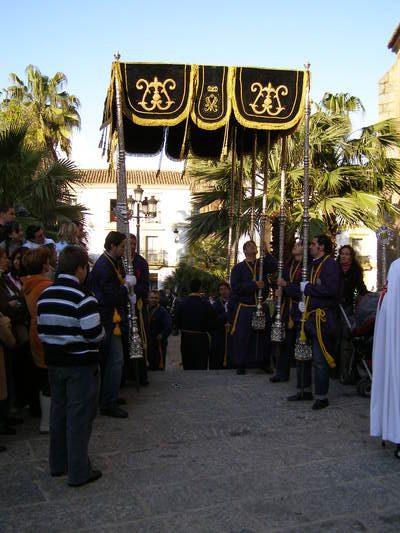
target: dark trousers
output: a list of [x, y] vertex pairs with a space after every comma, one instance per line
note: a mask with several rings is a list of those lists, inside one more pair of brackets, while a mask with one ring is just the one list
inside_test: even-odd
[[296, 361], [296, 387], [299, 391], [302, 390], [311, 391], [312, 379], [312, 360], [307, 361]]
[[209, 335], [205, 332], [191, 333], [182, 331], [181, 336], [181, 347], [182, 365], [184, 370], [205, 370], [208, 368], [208, 364], [210, 351], [210, 344]]
[[[296, 360], [296, 387], [298, 391], [304, 391], [311, 392], [312, 382], [312, 368], [313, 362], [311, 358], [310, 360], [306, 361], [300, 361]], [[292, 330], [294, 338], [293, 339], [293, 359], [297, 339], [300, 333], [301, 324], [296, 321], [295, 326]]]
[[166, 364], [166, 356], [168, 344], [168, 340], [159, 340], [155, 337], [150, 337], [152, 338], [148, 338], [148, 354], [149, 370], [155, 371], [160, 370], [165, 370]]
[[229, 353], [228, 355], [230, 335], [226, 330], [225, 326], [217, 330], [212, 333], [211, 348], [210, 354], [209, 365], [210, 370], [222, 369], [224, 368], [225, 354], [228, 361], [229, 359]]
[[278, 355], [276, 365], [276, 376], [282, 379], [289, 379], [290, 373], [291, 364], [294, 358], [294, 350], [298, 332], [298, 328], [296, 326], [290, 329], [285, 328], [285, 339], [281, 344], [277, 343], [277, 353]]
[[318, 399], [325, 399], [327, 396], [329, 388], [329, 366], [322, 352], [318, 339], [315, 336], [312, 340], [313, 361], [314, 373], [314, 378], [315, 382], [314, 386], [315, 392], [315, 397]]
[[320, 347], [317, 337], [311, 337], [312, 353], [312, 361], [296, 361], [297, 375], [297, 390], [310, 389], [312, 384], [312, 368], [314, 368], [314, 391], [316, 399], [325, 399], [327, 396], [329, 388], [329, 367]]
[[114, 408], [117, 404], [122, 375], [122, 371], [124, 362], [124, 354], [123, 350], [122, 337], [112, 334], [109, 346], [109, 350], [103, 365], [102, 366], [101, 405], [102, 409], [109, 409]]
[[99, 372], [98, 365], [88, 365], [90, 366], [56, 367], [48, 366], [51, 393], [50, 432], [50, 451], [49, 455], [50, 471], [56, 472], [68, 471], [68, 481], [72, 484], [78, 484], [86, 481], [92, 472], [88, 455], [88, 445], [92, 429], [92, 424], [97, 408], [99, 381]]

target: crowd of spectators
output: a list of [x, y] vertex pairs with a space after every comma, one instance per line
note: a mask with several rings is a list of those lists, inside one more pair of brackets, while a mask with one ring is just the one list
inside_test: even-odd
[[[49, 432], [50, 393], [47, 368], [45, 362], [43, 348], [38, 336], [37, 325], [37, 301], [42, 292], [54, 282], [57, 268], [57, 258], [61, 250], [68, 244], [81, 245], [82, 229], [80, 223], [68, 222], [60, 224], [58, 241], [46, 237], [44, 226], [38, 223], [28, 225], [25, 229], [16, 219], [15, 209], [12, 205], [0, 204], [0, 435], [14, 435], [17, 431], [17, 426], [23, 423], [26, 412], [32, 417], [38, 418], [39, 431], [44, 434]], [[0, 442], [0, 452], [6, 448]]]

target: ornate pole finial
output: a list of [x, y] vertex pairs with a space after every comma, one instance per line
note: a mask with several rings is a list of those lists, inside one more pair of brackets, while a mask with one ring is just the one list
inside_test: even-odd
[[116, 54], [114, 54], [114, 59], [117, 61], [119, 61], [121, 57], [120, 53], [119, 52], [118, 50]]
[[310, 62], [306, 60], [304, 64], [305, 70], [308, 71], [310, 70]]

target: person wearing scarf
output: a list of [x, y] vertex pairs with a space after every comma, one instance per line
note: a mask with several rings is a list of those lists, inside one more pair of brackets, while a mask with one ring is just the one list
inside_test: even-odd
[[[354, 314], [356, 302], [360, 296], [362, 296], [368, 292], [363, 279], [363, 270], [356, 258], [354, 249], [349, 245], [344, 245], [339, 249], [338, 256], [338, 262], [342, 273], [343, 283], [343, 294], [341, 302], [342, 308], [351, 323]], [[351, 382], [351, 371], [349, 367], [349, 361], [352, 354], [351, 333], [343, 315], [340, 315], [340, 323], [341, 333], [338, 338], [338, 345], [336, 349], [336, 358], [337, 368], [336, 373], [344, 383]]]

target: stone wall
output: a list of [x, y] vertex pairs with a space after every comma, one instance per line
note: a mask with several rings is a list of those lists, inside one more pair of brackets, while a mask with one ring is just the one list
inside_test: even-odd
[[395, 61], [391, 68], [383, 75], [379, 82], [379, 119], [384, 120], [390, 118], [400, 117], [400, 24], [396, 29], [388, 44], [388, 48], [395, 54]]

